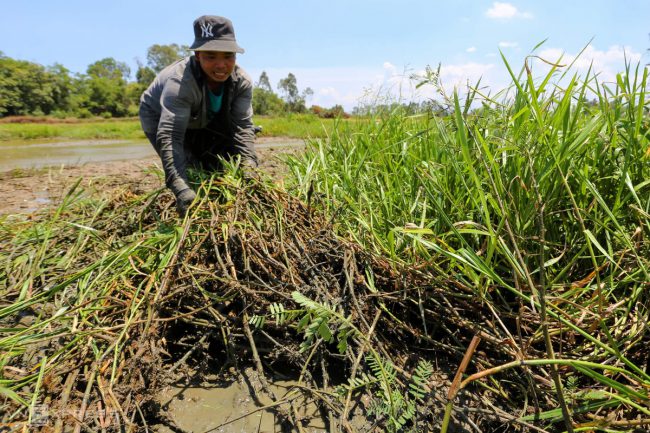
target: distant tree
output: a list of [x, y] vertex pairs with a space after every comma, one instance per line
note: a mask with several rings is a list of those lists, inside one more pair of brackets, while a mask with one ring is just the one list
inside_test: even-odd
[[299, 91], [297, 85], [297, 80], [294, 74], [289, 73], [287, 77], [280, 80], [278, 84], [278, 88], [283, 92], [285, 101], [290, 105], [294, 105], [299, 102]]
[[126, 63], [118, 61], [111, 57], [109, 57], [97, 61], [91, 64], [87, 68], [87, 74], [101, 78], [114, 79], [119, 79], [128, 80], [130, 73], [130, 68]]
[[308, 87], [304, 89], [302, 93], [302, 98], [305, 103], [307, 99], [313, 97], [314, 91], [309, 87]]
[[253, 90], [253, 97], [252, 104], [253, 112], [257, 115], [266, 115], [279, 114], [283, 112], [285, 107], [285, 103], [278, 95], [271, 91], [256, 86]]
[[135, 76], [136, 82], [128, 82], [126, 90], [126, 95], [128, 102], [128, 106], [127, 110], [129, 115], [133, 116], [137, 115], [140, 98], [142, 94], [153, 81], [156, 76], [156, 72], [150, 67], [143, 64], [140, 60], [136, 59], [137, 67], [138, 65]]
[[147, 87], [148, 87], [155, 78], [156, 74], [154, 70], [148, 67], [144, 66], [140, 66], [136, 72], [136, 82]]
[[51, 82], [51, 91], [53, 103], [53, 110], [63, 114], [71, 112], [71, 98], [75, 90], [75, 84], [74, 80], [70, 74], [70, 71], [61, 64], [56, 63], [53, 65], [46, 68], [47, 73], [50, 74]]
[[278, 114], [284, 111], [285, 107], [284, 101], [272, 90], [268, 76], [263, 70], [258, 81], [255, 85], [253, 91], [253, 100], [252, 102], [253, 112], [258, 115], [265, 115]]
[[188, 46], [175, 44], [163, 45], [156, 44], [149, 47], [147, 51], [147, 64], [153, 71], [157, 73], [172, 63], [189, 55], [190, 51]]
[[282, 92], [287, 106], [287, 110], [291, 112], [302, 112], [306, 111], [305, 101], [307, 97], [313, 96], [313, 90], [308, 87], [301, 93], [298, 88], [295, 74], [289, 73], [287, 77], [279, 81], [278, 87]]
[[344, 107], [342, 105], [336, 104], [330, 110], [330, 111], [334, 116], [335, 117], [349, 117], [349, 116], [345, 111]]
[[19, 83], [22, 68], [20, 63], [3, 55], [0, 59], [0, 116], [20, 114], [24, 107], [22, 101], [22, 92]]
[[331, 108], [327, 109], [317, 105], [312, 105], [309, 110], [315, 115], [322, 118], [348, 118], [349, 116], [341, 105], [335, 105]]
[[272, 92], [272, 90], [270, 82], [268, 76], [265, 71], [262, 71], [262, 72], [256, 85], [257, 88], [265, 90]]
[[140, 98], [146, 86], [143, 89], [143, 85], [137, 82], [128, 82], [125, 89], [125, 94], [126, 114], [129, 116], [137, 116], [139, 111], [139, 106]]
[[437, 116], [445, 116], [450, 114], [450, 110], [449, 110], [442, 104], [438, 101], [434, 100], [431, 100], [423, 102], [424, 109]]
[[56, 66], [51, 69], [47, 69], [41, 65], [26, 61], [17, 60], [1, 55], [0, 60], [0, 116], [13, 115], [39, 115], [48, 114], [57, 109], [57, 104], [66, 102], [72, 87], [65, 68]]
[[125, 63], [119, 62], [112, 58], [105, 58], [94, 63], [88, 66], [86, 75], [80, 77], [79, 85], [80, 93], [77, 100], [79, 104], [79, 108], [88, 110], [92, 115], [111, 116], [123, 116], [127, 114], [129, 103], [126, 92], [127, 83], [126, 78], [130, 75], [130, 70]]

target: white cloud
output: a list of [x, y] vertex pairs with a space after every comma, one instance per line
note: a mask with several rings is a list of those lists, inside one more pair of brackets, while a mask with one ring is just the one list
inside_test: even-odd
[[490, 18], [513, 18], [517, 13], [517, 8], [514, 6], [508, 3], [495, 2], [490, 9], [487, 10], [486, 15]]
[[480, 78], [485, 78], [487, 74], [495, 68], [495, 65], [490, 63], [488, 64], [469, 62], [468, 63], [458, 64], [442, 65], [440, 73], [441, 80], [444, 87], [453, 86], [463, 86], [468, 83], [471, 85], [475, 84]]
[[352, 94], [343, 94], [336, 88], [331, 86], [329, 87], [324, 87], [316, 89], [312, 98], [308, 103], [308, 105], [317, 105], [328, 108], [337, 105], [344, 105], [349, 111], [349, 107], [356, 105], [355, 102], [357, 97]]
[[334, 95], [338, 95], [338, 91], [333, 87], [325, 87], [318, 90], [318, 92], [319, 95], [327, 96]]
[[473, 46], [468, 48], [467, 47], [466, 52], [471, 53], [476, 52], [477, 48]]
[[494, 2], [491, 7], [486, 11], [486, 15], [488, 18], [497, 19], [525, 18], [531, 18], [534, 16], [530, 13], [526, 12], [520, 12], [515, 6], [510, 3], [500, 2]]
[[502, 41], [497, 45], [502, 48], [514, 48], [518, 46], [518, 43], [516, 42]]

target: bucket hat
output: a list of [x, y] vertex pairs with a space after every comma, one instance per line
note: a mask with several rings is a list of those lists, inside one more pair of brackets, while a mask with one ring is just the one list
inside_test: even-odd
[[236, 42], [234, 28], [230, 20], [219, 16], [205, 15], [196, 19], [193, 24], [195, 38], [193, 43], [190, 47], [190, 50], [197, 51], [212, 51], [229, 52], [244, 53], [244, 49], [239, 46]]

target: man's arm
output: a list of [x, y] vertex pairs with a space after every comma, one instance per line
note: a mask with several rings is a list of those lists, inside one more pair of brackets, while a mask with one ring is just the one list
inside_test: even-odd
[[171, 78], [166, 84], [161, 96], [161, 115], [157, 131], [156, 141], [159, 148], [167, 185], [177, 197], [183, 191], [190, 188], [187, 180], [186, 159], [184, 148], [185, 135], [191, 114], [191, 102], [186, 92], [182, 92], [180, 80]]

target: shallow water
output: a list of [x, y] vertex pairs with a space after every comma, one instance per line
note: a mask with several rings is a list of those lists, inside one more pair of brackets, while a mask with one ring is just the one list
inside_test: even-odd
[[[17, 169], [43, 168], [42, 167], [79, 165], [90, 162], [101, 162], [139, 159], [156, 156], [154, 149], [147, 140], [85, 140], [81, 141], [60, 141], [42, 142], [16, 141], [0, 142], [0, 172]], [[297, 147], [304, 146], [304, 140], [282, 137], [258, 138], [255, 148], [268, 149], [275, 147]]]
[[96, 162], [146, 158], [150, 156], [156, 156], [155, 151], [147, 140], [84, 140], [83, 141], [47, 142], [10, 142], [0, 143], [0, 171], [19, 169], [39, 168], [47, 166], [72, 165], [77, 165], [89, 162]]
[[[183, 431], [232, 433], [245, 432], [281, 432], [280, 426], [273, 412], [268, 407], [273, 402], [259, 390], [259, 385], [254, 379], [249, 382], [243, 381], [235, 381], [228, 383], [217, 382], [200, 386], [176, 386], [166, 389], [158, 398], [163, 410], [174, 424]], [[290, 393], [297, 382], [279, 380], [269, 385], [271, 390], [278, 398], [287, 397], [292, 400], [300, 417], [304, 419], [303, 430], [308, 433], [325, 432], [325, 426], [320, 417], [319, 410], [313, 402], [307, 401], [298, 393], [292, 398]], [[157, 433], [172, 433], [174, 429], [158, 424], [152, 429]], [[251, 392], [251, 387], [257, 389], [256, 393], [263, 401], [256, 401]], [[287, 411], [290, 407], [285, 403], [284, 407]]]

